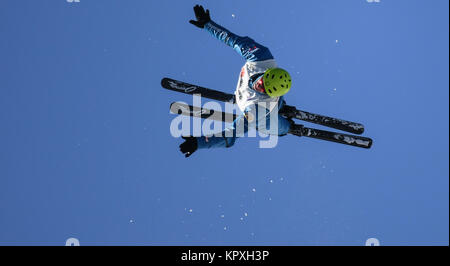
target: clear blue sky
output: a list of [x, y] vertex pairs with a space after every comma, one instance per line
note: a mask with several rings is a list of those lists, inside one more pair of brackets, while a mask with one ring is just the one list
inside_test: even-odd
[[[382, 245], [449, 245], [449, 240], [449, 52], [449, 3], [445, 0], [404, 0], [369, 3], [365, 0], [337, 1], [236, 1], [81, 1], [77, 3], [59, 1], [7, 0], [0, 3], [0, 245], [63, 245], [68, 237], [79, 238], [81, 245], [363, 245], [368, 237], [378, 238]], [[288, 103], [309, 111], [361, 122], [366, 126], [365, 136], [374, 138], [373, 148], [366, 150], [312, 139], [289, 136], [281, 138], [276, 149], [258, 149], [258, 139], [242, 139], [231, 149], [200, 151], [186, 160], [177, 149], [181, 141], [170, 136], [169, 125], [174, 116], [169, 113], [169, 103], [179, 100], [190, 102], [191, 97], [160, 89], [160, 79], [166, 76], [233, 93], [243, 60], [229, 48], [187, 22], [194, 17], [192, 6], [198, 3], [210, 9], [213, 20], [240, 35], [248, 35], [271, 49], [280, 66], [291, 72], [294, 86], [286, 98]], [[266, 157], [275, 158], [268, 165]]]

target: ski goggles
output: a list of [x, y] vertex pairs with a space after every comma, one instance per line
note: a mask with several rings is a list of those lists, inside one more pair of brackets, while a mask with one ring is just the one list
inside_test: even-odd
[[265, 90], [263, 77], [262, 75], [257, 81], [253, 83], [253, 89], [261, 93], [265, 93]]

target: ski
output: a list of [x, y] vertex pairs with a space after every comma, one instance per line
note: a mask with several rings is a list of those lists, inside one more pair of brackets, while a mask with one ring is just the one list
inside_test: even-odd
[[218, 91], [187, 83], [175, 80], [168, 78], [164, 78], [160, 81], [163, 88], [174, 91], [192, 95], [196, 94], [200, 94], [202, 97], [210, 99], [224, 102], [235, 103], [235, 99], [233, 94], [223, 93], [225, 92]]
[[215, 110], [196, 107], [179, 102], [173, 102], [170, 106], [170, 112], [174, 114], [178, 114], [206, 119], [210, 119], [223, 122], [232, 123], [236, 119], [237, 115], [235, 114], [227, 113]]
[[[280, 114], [288, 118], [295, 118], [307, 122], [309, 122], [340, 130], [356, 134], [362, 134], [364, 131], [364, 126], [359, 123], [344, 120], [321, 115], [308, 112], [296, 109], [294, 106], [284, 105], [280, 112]], [[201, 97], [224, 102], [235, 103], [235, 95], [226, 93], [191, 84], [168, 78], [162, 78], [161, 83], [162, 87], [166, 89], [191, 95], [200, 93]]]
[[279, 112], [282, 115], [289, 118], [294, 118], [305, 121], [321, 125], [340, 130], [345, 131], [356, 134], [362, 134], [364, 131], [364, 125], [354, 122], [344, 120], [316, 114], [296, 109], [294, 106], [284, 105]]
[[289, 133], [298, 136], [303, 136], [318, 139], [334, 142], [347, 145], [363, 148], [369, 149], [372, 145], [372, 139], [365, 137], [334, 132], [305, 127], [302, 125], [295, 124]]
[[[289, 132], [291, 135], [301, 136], [329, 141], [352, 146], [369, 149], [372, 144], [372, 139], [364, 137], [328, 131], [305, 127], [303, 125], [295, 124]], [[225, 122], [232, 122], [236, 118], [235, 114], [228, 113], [204, 108], [196, 107], [179, 102], [175, 102], [170, 105], [170, 111], [174, 114], [179, 114], [187, 116], [209, 119]]]

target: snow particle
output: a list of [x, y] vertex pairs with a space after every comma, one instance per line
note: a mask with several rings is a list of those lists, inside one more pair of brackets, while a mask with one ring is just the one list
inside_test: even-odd
[[249, 214], [245, 212], [244, 215], [245, 216], [247, 217], [248, 215]]
[[271, 183], [273, 183], [273, 180], [271, 179], [268, 181]]
[[233, 17], [231, 18], [235, 18], [235, 14], [230, 15]]
[[254, 188], [253, 187], [252, 192], [256, 192], [256, 189]]
[[224, 228], [225, 232], [227, 229], [226, 225]]
[[224, 218], [226, 216], [223, 214], [219, 216], [222, 218]]

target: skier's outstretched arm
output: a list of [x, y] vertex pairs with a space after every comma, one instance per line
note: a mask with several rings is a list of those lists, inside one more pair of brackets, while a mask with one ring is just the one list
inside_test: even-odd
[[249, 37], [242, 37], [235, 34], [211, 20], [209, 10], [205, 10], [201, 5], [196, 5], [194, 8], [194, 12], [197, 20], [190, 20], [189, 22], [194, 25], [207, 31], [216, 38], [223, 42], [227, 45], [231, 47], [241, 56], [248, 61], [262, 61], [274, 58], [268, 48], [256, 42]]

